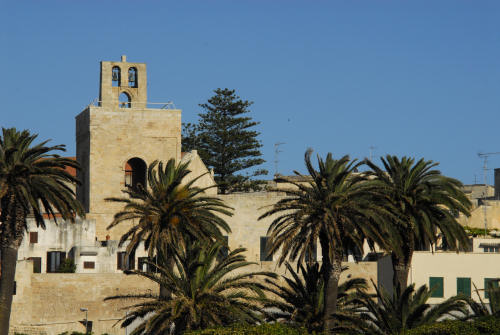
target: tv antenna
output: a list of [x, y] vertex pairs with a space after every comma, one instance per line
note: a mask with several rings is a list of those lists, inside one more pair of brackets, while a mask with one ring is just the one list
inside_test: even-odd
[[484, 227], [484, 235], [487, 236], [487, 210], [486, 206], [487, 190], [487, 172], [488, 170], [487, 165], [488, 157], [494, 155], [500, 154], [500, 152], [496, 152], [484, 153], [478, 152], [478, 157], [484, 159], [483, 168], [484, 187], [483, 190], [483, 205]]
[[276, 142], [274, 145], [274, 154], [275, 172], [275, 176], [279, 175], [278, 174], [278, 165], [279, 161], [278, 157], [280, 152], [282, 152], [282, 150], [279, 150], [279, 147], [284, 144], [287, 144], [284, 142]]

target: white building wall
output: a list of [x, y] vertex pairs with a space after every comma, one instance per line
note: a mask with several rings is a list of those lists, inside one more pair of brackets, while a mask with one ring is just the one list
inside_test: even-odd
[[478, 301], [473, 284], [480, 290], [479, 294], [484, 300], [484, 286], [485, 278], [500, 278], [500, 254], [496, 253], [473, 252], [469, 253], [443, 252], [415, 252], [413, 258], [411, 270], [408, 279], [409, 283], [415, 283], [417, 287], [425, 284], [429, 287], [429, 281], [430, 277], [443, 277], [444, 294], [443, 298], [431, 298], [429, 303], [437, 303], [457, 294], [457, 278], [462, 277], [471, 278], [471, 297]]

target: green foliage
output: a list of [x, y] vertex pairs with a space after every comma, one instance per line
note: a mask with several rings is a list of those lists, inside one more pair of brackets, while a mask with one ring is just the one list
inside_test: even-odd
[[[479, 302], [475, 301], [470, 297], [463, 297], [469, 306], [469, 312], [468, 316], [471, 318], [484, 317], [494, 316], [498, 318], [500, 315], [500, 289], [498, 285], [499, 280], [490, 280], [487, 287], [482, 290], [478, 290], [475, 284], [473, 284], [475, 289]], [[488, 298], [488, 303], [485, 302], [481, 296], [480, 291], [484, 291]]]
[[346, 156], [335, 160], [330, 152], [324, 160], [318, 156], [318, 171], [313, 166], [311, 160], [312, 149], [305, 152], [305, 162], [309, 175], [305, 176], [295, 171], [301, 182], [296, 179], [282, 177], [277, 180], [294, 185], [293, 187], [278, 190], [288, 195], [274, 204], [272, 208], [263, 214], [259, 219], [270, 217], [274, 218], [268, 230], [271, 240], [270, 252], [282, 251], [278, 262], [283, 262], [287, 259], [301, 263], [307, 260], [305, 256], [312, 255], [318, 240], [322, 250], [323, 274], [325, 289], [324, 326], [329, 329], [334, 327], [331, 315], [335, 312], [337, 297], [336, 287], [342, 268], [341, 264], [346, 250], [361, 249], [366, 235], [376, 240], [380, 233], [371, 222], [379, 217], [378, 207], [373, 206], [370, 182], [362, 175], [355, 172], [360, 164]]
[[57, 272], [62, 273], [75, 273], [76, 269], [76, 266], [72, 258], [66, 258], [60, 265], [58, 269], [57, 268]]
[[170, 159], [166, 165], [156, 161], [149, 165], [147, 173], [148, 188], [141, 186], [134, 188], [129, 188], [123, 191], [128, 196], [120, 198], [107, 198], [106, 200], [124, 204], [124, 209], [115, 214], [113, 222], [108, 226], [108, 230], [119, 224], [124, 223], [130, 226], [130, 222], [134, 220], [135, 224], [120, 238], [119, 246], [128, 241], [127, 251], [131, 252], [137, 248], [142, 241], [151, 258], [156, 254], [169, 256], [175, 246], [184, 247], [188, 238], [204, 241], [222, 240], [221, 229], [230, 233], [230, 228], [220, 214], [231, 216], [230, 207], [226, 206], [223, 201], [215, 197], [208, 196], [204, 193], [205, 189], [194, 186], [199, 177], [183, 183], [184, 178], [189, 175], [188, 163], [176, 164], [174, 159]]
[[[289, 323], [304, 327], [311, 332], [315, 331], [319, 332], [323, 330], [324, 302], [324, 282], [319, 264], [317, 263], [299, 264], [300, 276], [287, 261], [286, 267], [291, 276], [281, 276], [285, 279], [286, 284], [266, 279], [270, 287], [270, 291], [274, 293], [279, 299], [266, 304], [266, 307], [275, 307], [281, 311], [271, 314], [277, 320], [285, 320]], [[352, 303], [356, 296], [356, 290], [362, 290], [366, 288], [366, 283], [365, 279], [359, 278], [352, 278], [345, 281], [338, 286], [337, 306], [337, 310], [336, 314], [352, 314], [354, 305]], [[343, 270], [347, 270], [346, 266]]]
[[[247, 325], [238, 325], [229, 327], [221, 328], [206, 329], [202, 330], [185, 332], [185, 335], [305, 335], [309, 334], [305, 328], [299, 328], [295, 327], [278, 323], [272, 324], [265, 324], [257, 326]], [[312, 333], [315, 334], [320, 334], [318, 333]]]
[[189, 151], [196, 149], [207, 167], [214, 169], [214, 177], [222, 194], [236, 192], [255, 190], [261, 190], [264, 181], [251, 179], [255, 177], [268, 174], [266, 170], [258, 169], [244, 175], [236, 173], [242, 171], [246, 171], [265, 162], [260, 151], [262, 144], [257, 138], [260, 133], [252, 129], [260, 123], [251, 120], [252, 118], [244, 115], [249, 113], [252, 102], [242, 100], [235, 94], [235, 90], [219, 89], [214, 90], [215, 95], [209, 99], [207, 103], [199, 104], [205, 111], [199, 114], [199, 121], [197, 125], [189, 124], [183, 124], [182, 151]]
[[477, 319], [469, 322], [457, 320], [449, 320], [421, 326], [406, 332], [405, 335], [500, 335], [500, 319], [495, 317], [487, 317], [485, 318]]
[[[467, 235], [475, 237], [478, 236], [483, 236], [485, 233], [485, 229], [483, 228], [478, 228], [474, 227], [464, 226], [464, 229], [467, 234]], [[486, 233], [488, 236], [491, 230], [492, 229], [486, 229]]]
[[227, 256], [220, 253], [224, 246], [219, 242], [211, 245], [195, 242], [187, 245], [185, 250], [178, 250], [175, 259], [176, 267], [173, 272], [162, 264], [158, 265], [159, 274], [136, 271], [129, 272], [149, 279], [168, 289], [173, 294], [169, 299], [153, 294], [141, 294], [109, 297], [105, 299], [142, 299], [136, 304], [128, 308], [129, 312], [122, 323], [122, 328], [143, 317], [151, 315], [137, 327], [131, 335], [140, 334], [163, 334], [174, 322], [176, 334], [181, 334], [184, 330], [199, 329], [227, 325], [234, 323], [256, 323], [263, 319], [261, 304], [265, 300], [263, 278], [277, 278], [274, 273], [264, 271], [245, 273], [241, 271], [247, 266], [255, 263], [246, 262], [243, 253], [245, 249], [240, 248], [229, 252]]
[[15, 263], [18, 249], [28, 228], [26, 221], [28, 214], [32, 215], [37, 225], [45, 229], [44, 213], [56, 222], [61, 219], [73, 222], [77, 216], [84, 217], [85, 213], [81, 204], [76, 199], [73, 186], [78, 183], [77, 179], [65, 170], [68, 166], [79, 170], [79, 165], [75, 160], [61, 157], [55, 151], [65, 151], [65, 145], [47, 146], [48, 140], [34, 145], [37, 135], [25, 130], [20, 132], [14, 128], [3, 128], [0, 138], [0, 223], [0, 249], [2, 256], [2, 276], [0, 276], [0, 301], [2, 305], [0, 309], [0, 333], [4, 334], [8, 332], [14, 281]]
[[438, 230], [446, 240], [448, 248], [454, 250], [467, 249], [469, 245], [469, 239], [462, 226], [458, 223], [454, 213], [461, 213], [470, 216], [471, 203], [461, 189], [462, 184], [458, 180], [444, 176], [435, 168], [438, 164], [431, 161], [419, 160], [409, 157], [401, 157], [389, 155], [380, 158], [384, 168], [382, 169], [370, 161], [366, 164], [371, 168], [374, 182], [378, 184], [379, 193], [377, 199], [380, 205], [386, 207], [393, 215], [380, 230], [385, 233], [381, 247], [391, 253], [394, 270], [393, 284], [396, 289], [405, 290], [409, 269], [414, 251], [421, 246], [429, 244], [436, 244]]
[[[378, 289], [374, 283], [376, 291], [376, 299], [371, 295], [361, 291], [358, 292], [359, 296], [357, 301], [359, 305], [357, 315], [352, 317], [350, 320], [354, 329], [357, 328], [360, 333], [367, 333], [375, 335], [396, 335], [401, 334], [408, 330], [424, 325], [436, 322], [445, 316], [450, 318], [456, 315], [465, 315], [467, 310], [465, 301], [461, 296], [455, 296], [435, 305], [431, 305], [427, 302], [433, 292], [424, 285], [415, 290], [415, 284], [410, 285], [400, 293], [399, 290], [395, 290], [392, 296], [382, 289]], [[346, 318], [345, 322], [349, 322], [349, 318]]]

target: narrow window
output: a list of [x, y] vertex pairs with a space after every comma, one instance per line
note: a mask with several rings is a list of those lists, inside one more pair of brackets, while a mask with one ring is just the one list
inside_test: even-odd
[[484, 281], [484, 297], [487, 299], [489, 299], [489, 294], [488, 290], [492, 288], [494, 289], [499, 287], [499, 278], [485, 278]]
[[27, 259], [31, 260], [33, 263], [33, 273], [41, 273], [41, 257], [31, 257]]
[[116, 66], [112, 68], [112, 85], [113, 87], [117, 87], [121, 86], [121, 71], [119, 67], [117, 66]]
[[131, 98], [128, 93], [124, 92], [122, 92], [119, 97], [119, 107], [122, 108], [131, 108]]
[[30, 232], [29, 234], [29, 238], [30, 244], [33, 244], [38, 243], [38, 232]]
[[444, 295], [444, 282], [443, 284], [444, 278], [442, 277], [430, 277], [429, 280], [429, 287], [431, 291], [432, 291], [431, 296], [432, 297], [442, 298]]
[[135, 268], [135, 256], [131, 254], [127, 259], [126, 254], [126, 252], [118, 252], [117, 255], [117, 269], [120, 270], [130, 270]]
[[46, 272], [49, 273], [53, 273], [58, 272], [59, 268], [61, 264], [65, 259], [66, 257], [66, 252], [54, 251], [52, 252], [47, 252], [47, 267]]
[[13, 290], [13, 295], [16, 295], [17, 291], [17, 283], [18, 282], [14, 281]]
[[125, 260], [126, 252], [118, 252], [117, 255], [117, 269], [120, 270], [124, 270], [125, 268]]
[[138, 158], [129, 159], [125, 165], [125, 186], [130, 188], [137, 189], [141, 184], [144, 188], [146, 185], [146, 172], [147, 168], [146, 164], [142, 159]]
[[150, 271], [147, 261], [148, 261], [148, 257], [138, 257], [138, 270], [145, 272], [150, 272], [149, 269]]
[[91, 261], [85, 261], [83, 264], [83, 268], [86, 269], [95, 269], [95, 262]]
[[134, 67], [130, 67], [128, 73], [128, 86], [131, 87], [136, 88], [137, 86], [137, 69]]
[[469, 297], [471, 296], [471, 278], [465, 277], [460, 277], [458, 278], [457, 279], [457, 294], [461, 294], [465, 295]]
[[260, 240], [260, 261], [272, 261], [273, 259], [273, 255], [269, 251], [270, 248], [269, 237], [265, 236], [267, 237], [261, 237]]

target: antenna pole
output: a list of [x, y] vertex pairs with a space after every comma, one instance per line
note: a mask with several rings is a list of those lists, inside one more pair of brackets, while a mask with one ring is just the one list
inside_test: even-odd
[[477, 157], [484, 158], [483, 169], [484, 184], [483, 193], [483, 204], [484, 226], [484, 235], [487, 236], [487, 210], [486, 206], [487, 190], [487, 161], [489, 156], [491, 155], [495, 155], [500, 154], [500, 152], [496, 152], [484, 153], [479, 152]]
[[486, 154], [484, 157], [483, 173], [484, 177], [483, 200], [484, 201], [483, 205], [484, 225], [484, 235], [486, 238], [487, 234], [487, 210], [486, 206], [487, 186], [487, 160], [488, 156]]
[[286, 143], [284, 142], [278, 142], [274, 144], [275, 151], [274, 154], [275, 172], [275, 176], [279, 175], [278, 174], [278, 165], [279, 161], [278, 156], [280, 152], [282, 152], [283, 151], [279, 150], [279, 146], [280, 146]]

